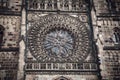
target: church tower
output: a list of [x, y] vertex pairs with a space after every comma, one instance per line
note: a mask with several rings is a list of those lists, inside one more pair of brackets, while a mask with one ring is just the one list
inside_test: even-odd
[[19, 32], [20, 34], [21, 18], [21, 9], [22, 1], [20, 0], [0, 0], [0, 80], [17, 80], [18, 65], [19, 61], [18, 63], [19, 57], [19, 41], [20, 37]]
[[93, 23], [95, 39], [97, 43], [96, 43], [98, 47], [99, 51], [98, 55], [100, 59], [100, 63], [101, 75], [103, 80], [119, 80], [120, 78], [120, 67], [119, 69], [120, 65], [120, 0], [93, 0], [94, 6], [93, 4], [94, 8], [94, 11], [96, 16], [93, 18], [94, 22]]
[[120, 0], [0, 0], [0, 80], [120, 80]]
[[25, 15], [23, 14], [26, 21], [25, 20], [26, 25], [22, 26], [22, 34], [24, 38], [25, 47], [24, 56], [25, 56], [24, 63], [25, 61], [24, 74], [25, 80], [89, 80], [98, 80], [100, 79], [99, 68], [99, 63], [98, 61], [96, 48], [95, 44], [93, 40], [93, 31], [91, 19], [91, 2], [88, 0], [26, 0], [25, 3]]

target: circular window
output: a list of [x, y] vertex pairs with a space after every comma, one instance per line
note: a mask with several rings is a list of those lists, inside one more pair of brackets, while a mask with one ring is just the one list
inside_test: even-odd
[[72, 35], [68, 33], [70, 32], [66, 31], [68, 30], [64, 30], [60, 29], [62, 30], [56, 29], [55, 30], [48, 33], [47, 34], [44, 41], [44, 48], [48, 51], [48, 55], [52, 55], [50, 56], [55, 55], [59, 57], [70, 56], [68, 55], [73, 53], [72, 52], [74, 46], [73, 46], [74, 44], [74, 40]]
[[28, 42], [28, 47], [30, 51], [30, 52], [36, 59], [41, 61], [42, 62], [80, 62], [84, 60], [90, 52], [90, 41], [88, 36], [89, 36], [87, 28], [87, 26], [82, 23], [75, 18], [70, 16], [62, 15], [48, 15], [46, 16], [40, 17], [40, 19], [33, 23], [28, 27], [32, 27], [28, 30], [27, 40]]

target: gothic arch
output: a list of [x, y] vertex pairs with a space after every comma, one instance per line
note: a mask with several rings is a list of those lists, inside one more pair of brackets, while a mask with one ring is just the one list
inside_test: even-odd
[[63, 76], [59, 76], [61, 77], [58, 77], [52, 80], [71, 80], [71, 79]]
[[116, 27], [114, 28], [113, 29], [113, 33], [114, 31], [113, 35], [113, 39], [115, 43], [120, 43], [120, 28]]
[[0, 26], [0, 47], [1, 49], [1, 44], [3, 40], [3, 37], [5, 28], [1, 25]]

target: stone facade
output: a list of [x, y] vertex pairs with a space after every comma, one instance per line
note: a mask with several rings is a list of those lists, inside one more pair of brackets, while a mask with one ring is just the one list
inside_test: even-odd
[[0, 0], [0, 80], [119, 80], [120, 78], [120, 20], [120, 0]]

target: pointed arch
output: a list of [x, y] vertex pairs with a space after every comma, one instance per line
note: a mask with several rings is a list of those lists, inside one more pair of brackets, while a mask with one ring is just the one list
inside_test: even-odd
[[4, 31], [5, 29], [1, 24], [0, 26], [0, 47], [1, 49], [1, 45], [3, 40]]
[[70, 79], [69, 79], [63, 76], [61, 76], [55, 79], [53, 80], [72, 80]]
[[113, 34], [113, 41], [116, 43], [120, 43], [120, 28], [116, 27], [114, 28], [113, 29], [114, 33]]

